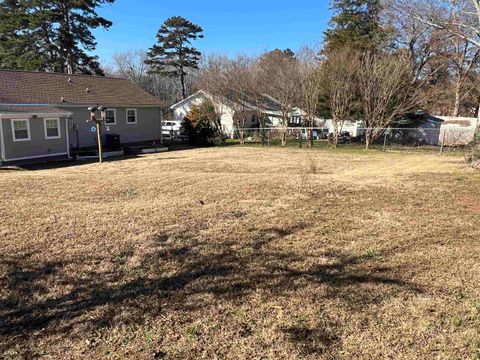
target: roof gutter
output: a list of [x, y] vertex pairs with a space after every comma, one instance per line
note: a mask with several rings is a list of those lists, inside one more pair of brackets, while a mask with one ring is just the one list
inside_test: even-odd
[[58, 108], [86, 108], [93, 105], [102, 105], [106, 106], [110, 108], [157, 108], [168, 109], [169, 107], [165, 105], [159, 104], [140, 104], [142, 105], [136, 104], [110, 104], [99, 101], [95, 102], [83, 104], [70, 103], [66, 102], [62, 103], [53, 103], [48, 105]]
[[[68, 107], [87, 107], [93, 104], [94, 105], [98, 103], [101, 104], [102, 102], [89, 103], [81, 104], [64, 102], [62, 103], [36, 104], [24, 104], [4, 103], [0, 103], [0, 106], [11, 106], [38, 107], [47, 106], [59, 108]], [[168, 105], [160, 104], [141, 104], [143, 105], [135, 104], [131, 104], [127, 105], [123, 104], [119, 105], [107, 104], [108, 106], [113, 107], [133, 107], [131, 108], [140, 107], [150, 107], [157, 108], [159, 107], [163, 109], [168, 109], [169, 107]]]
[[5, 147], [3, 133], [3, 122], [1, 118], [0, 119], [0, 166], [4, 164], [3, 163], [5, 160], [6, 156], [5, 151]]
[[69, 117], [74, 114], [70, 112], [58, 112], [40, 113], [36, 112], [32, 113], [24, 112], [23, 113], [19, 112], [20, 113], [0, 113], [0, 119], [25, 119], [25, 117], [29, 117], [27, 118], [34, 117], [46, 118], [55, 117]]
[[52, 104], [33, 104], [29, 103], [25, 104], [5, 103], [0, 103], [0, 106], [33, 106], [31, 107], [37, 106], [41, 107], [42, 106], [52, 106]]

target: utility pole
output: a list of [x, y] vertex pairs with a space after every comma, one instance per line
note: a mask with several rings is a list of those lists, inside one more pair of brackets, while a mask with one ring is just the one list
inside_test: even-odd
[[[98, 149], [99, 163], [103, 163], [103, 156], [101, 138], [101, 123], [106, 121], [106, 108], [102, 106], [98, 107], [99, 106], [92, 106], [87, 109], [90, 111], [90, 119], [86, 121], [89, 122], [95, 123], [97, 136]], [[100, 111], [101, 115], [101, 119], [97, 119], [96, 115], [97, 111]]]

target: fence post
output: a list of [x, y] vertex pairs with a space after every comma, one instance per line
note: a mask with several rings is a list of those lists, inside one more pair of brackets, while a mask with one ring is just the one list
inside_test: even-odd
[[268, 128], [267, 129], [267, 142], [269, 148], [270, 145], [270, 132]]
[[445, 141], [446, 131], [447, 129], [445, 128], [443, 133], [442, 136], [441, 146], [440, 151], [440, 155], [444, 154], [443, 153], [444, 145]]
[[480, 148], [480, 136], [479, 132], [480, 126], [480, 110], [479, 108], [479, 113], [477, 116], [477, 123], [475, 127], [474, 132], [472, 144], [471, 161], [471, 165], [473, 168], [476, 161], [476, 150], [477, 144]]
[[384, 138], [383, 150], [384, 152], [386, 151], [387, 135], [387, 131], [385, 131]]

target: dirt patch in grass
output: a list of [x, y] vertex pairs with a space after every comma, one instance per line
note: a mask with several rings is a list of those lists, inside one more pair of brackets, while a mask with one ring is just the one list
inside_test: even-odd
[[473, 212], [480, 213], [480, 198], [471, 196], [472, 195], [467, 195], [463, 197], [464, 204], [466, 205], [467, 209], [467, 211], [471, 211]]
[[222, 358], [230, 359], [361, 358], [475, 358], [480, 356], [480, 215], [474, 203], [480, 196], [480, 179], [461, 165], [461, 159], [425, 154], [336, 152], [326, 149], [274, 149], [230, 147], [184, 151], [181, 155], [159, 154], [112, 162], [46, 170], [0, 173], [0, 247], [0, 352], [6, 358], [154, 358], [173, 359]]

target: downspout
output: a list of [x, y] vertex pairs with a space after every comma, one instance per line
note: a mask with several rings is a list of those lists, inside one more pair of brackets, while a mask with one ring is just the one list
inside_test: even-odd
[[4, 165], [3, 164], [5, 160], [5, 149], [3, 133], [3, 120], [1, 116], [0, 117], [0, 167]]
[[68, 115], [65, 119], [66, 127], [65, 125], [66, 131], [66, 136], [67, 154], [67, 158], [70, 159], [71, 159], [70, 149], [69, 136], [69, 126], [68, 121], [69, 123], [69, 119]]
[[163, 108], [160, 107], [159, 110], [160, 126], [160, 144], [163, 145], [163, 133], [162, 128], [163, 116]]
[[477, 133], [480, 131], [480, 104], [479, 106], [477, 116], [477, 121], [476, 126], [474, 130], [474, 140], [476, 140]]

